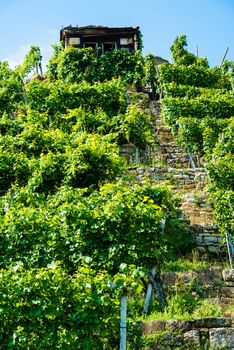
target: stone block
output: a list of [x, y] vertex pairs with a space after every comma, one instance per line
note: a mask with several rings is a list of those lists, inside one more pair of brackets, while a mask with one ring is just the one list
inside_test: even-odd
[[198, 207], [203, 208], [207, 208], [207, 204], [206, 203], [202, 203], [198, 205], [200, 206]]
[[163, 347], [162, 349], [164, 350], [164, 346], [169, 346], [173, 347], [170, 349], [174, 349], [182, 346], [184, 341], [182, 336], [178, 334], [165, 334], [163, 337]]
[[168, 320], [166, 323], [166, 329], [168, 329], [168, 328], [173, 330], [185, 332], [191, 330], [191, 323], [190, 321], [176, 320]]
[[234, 269], [226, 269], [228, 270], [223, 270], [223, 273], [222, 273], [224, 281], [230, 281], [234, 282]]
[[212, 246], [208, 246], [208, 252], [212, 253], [213, 254], [218, 254], [219, 252], [219, 246], [211, 245]]
[[226, 287], [234, 287], [234, 282], [232, 281], [228, 282], [230, 281], [226, 281], [225, 284]]
[[206, 253], [207, 250], [206, 249], [204, 246], [197, 246], [198, 251], [201, 253]]
[[219, 243], [219, 237], [214, 236], [210, 235], [208, 236], [204, 236], [204, 241], [207, 243], [214, 244]]
[[202, 333], [206, 334], [210, 331], [209, 330], [208, 328], [200, 328], [200, 332], [204, 332]]
[[183, 336], [184, 336], [184, 340], [186, 344], [194, 344], [192, 345], [198, 344], [199, 346], [200, 342], [200, 331], [196, 329], [192, 329], [194, 330], [191, 330], [187, 332], [185, 332]]
[[196, 241], [198, 244], [203, 243], [203, 236], [202, 235], [198, 235], [196, 238]]
[[200, 282], [206, 285], [210, 284], [211, 285], [214, 283], [220, 283], [222, 282], [221, 275], [221, 269], [217, 268], [213, 268], [215, 269], [201, 269], [195, 270], [196, 275]]
[[156, 332], [165, 330], [165, 326], [166, 322], [161, 320], [157, 320], [155, 321], [154, 321], [142, 323], [141, 327], [142, 329], [143, 334], [151, 334], [156, 333]]
[[208, 286], [206, 289], [206, 293], [209, 298], [218, 298], [220, 295], [219, 290], [214, 288], [212, 287], [214, 286]]
[[221, 293], [222, 297], [229, 298], [233, 298], [234, 296], [234, 287], [224, 287], [221, 289]]
[[211, 347], [215, 348], [213, 349], [217, 349], [221, 348], [233, 350], [234, 348], [234, 328], [218, 328], [214, 329], [211, 329], [209, 330], [210, 342]]
[[176, 285], [175, 284], [177, 277], [177, 276], [175, 272], [169, 272], [167, 273], [162, 274], [162, 278], [163, 282], [164, 283], [170, 286]]
[[193, 329], [200, 328], [218, 328], [231, 327], [232, 325], [232, 318], [228, 317], [221, 317], [217, 318], [208, 318], [194, 319], [192, 322], [192, 327]]
[[[233, 302], [233, 298], [227, 297], [221, 297], [220, 301], [221, 301], [222, 304], [227, 305], [231, 304], [232, 306]], [[234, 323], [234, 320], [233, 321]]]

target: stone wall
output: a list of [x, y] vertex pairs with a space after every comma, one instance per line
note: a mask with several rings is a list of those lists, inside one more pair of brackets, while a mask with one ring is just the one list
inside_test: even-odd
[[120, 155], [124, 157], [129, 165], [136, 166], [139, 164], [144, 164], [146, 165], [152, 163], [152, 162], [155, 152], [154, 148], [153, 148], [149, 146], [144, 150], [140, 150], [132, 144], [128, 143], [130, 144], [125, 144], [121, 146], [120, 151]]
[[[182, 349], [190, 350], [191, 349], [210, 349], [217, 350], [219, 349], [234, 350], [234, 336], [233, 319], [224, 317], [222, 318], [212, 318], [196, 319], [189, 321], [177, 321], [173, 320], [165, 321], [159, 320], [146, 323], [143, 323], [142, 328], [143, 334], [145, 335], [146, 342], [150, 345], [146, 345], [145, 350], [159, 350]], [[152, 336], [160, 332], [160, 336]]]
[[[234, 293], [234, 270], [224, 270], [223, 272], [221, 268], [212, 268], [208, 269], [203, 269], [195, 270], [190, 272], [178, 273], [174, 272], [164, 273], [162, 275], [163, 284], [166, 291], [174, 288], [176, 284], [188, 283], [195, 279], [201, 284], [204, 291], [204, 296], [207, 298], [211, 298], [220, 305], [225, 304], [225, 305], [233, 303]], [[234, 316], [234, 314], [230, 316]]]
[[[218, 228], [214, 223], [213, 211], [205, 187], [207, 176], [202, 159], [197, 155], [193, 154], [192, 159], [185, 149], [177, 144], [171, 130], [163, 122], [160, 117], [161, 111], [161, 105], [159, 101], [150, 101], [148, 94], [142, 93], [138, 94], [133, 92], [128, 94], [129, 101], [135, 103], [139, 109], [151, 115], [152, 125], [155, 137], [155, 148], [149, 147], [144, 151], [139, 152], [133, 145], [123, 145], [121, 152], [130, 164], [129, 169], [136, 181], [143, 184], [146, 179], [152, 184], [166, 184], [171, 186], [173, 192], [181, 195], [181, 201], [182, 219], [190, 223], [190, 227], [196, 238], [198, 251], [202, 254], [211, 254], [218, 258], [225, 249]], [[197, 319], [186, 321], [164, 321], [160, 320], [143, 323], [142, 330], [147, 344], [144, 349], [151, 350], [192, 349], [215, 350], [221, 349], [234, 350], [234, 343], [233, 312], [231, 315], [229, 307], [223, 315], [231, 317]], [[220, 269], [211, 269], [207, 270], [198, 270], [188, 273], [170, 273], [162, 275], [164, 283], [165, 290], [173, 290], [175, 283], [188, 282], [195, 278], [203, 284], [205, 297], [210, 298], [222, 307], [233, 304], [234, 290], [234, 270], [223, 271]], [[146, 166], [139, 166], [142, 162]]]
[[198, 251], [203, 254], [211, 254], [216, 256], [226, 254], [226, 247], [219, 232], [219, 228], [214, 224], [214, 218], [213, 211], [210, 204], [208, 194], [203, 191], [194, 191], [186, 193], [181, 196], [182, 201], [181, 208], [182, 212], [185, 217], [189, 218], [190, 224], [190, 228], [194, 233], [196, 237]]
[[193, 190], [202, 189], [204, 186], [206, 175], [204, 168], [194, 168], [196, 169], [188, 168], [172, 168], [168, 167], [166, 168], [162, 166], [154, 166], [150, 167], [133, 167], [129, 168], [130, 172], [134, 174], [136, 178], [139, 183], [143, 183], [145, 179], [149, 179], [152, 184], [165, 183], [171, 185], [175, 192], [182, 191], [189, 191]]
[[[158, 101], [151, 101], [148, 95], [143, 93], [135, 93], [133, 92], [128, 94], [129, 101], [133, 102], [137, 105], [139, 109], [151, 115], [155, 138], [155, 148], [148, 146], [145, 151], [138, 151], [134, 145], [123, 145], [121, 153], [128, 160], [130, 172], [134, 175], [137, 182], [141, 184], [147, 179], [153, 184], [165, 184], [171, 186], [173, 192], [181, 194], [182, 203], [181, 205], [182, 215], [182, 219], [190, 222], [190, 228], [196, 238], [198, 251], [202, 254], [210, 254], [217, 257], [226, 254], [225, 246], [222, 243], [222, 239], [219, 233], [218, 227], [214, 224], [213, 210], [210, 204], [208, 195], [205, 191], [205, 185], [207, 181], [207, 176], [205, 168], [203, 168], [203, 160], [197, 155], [193, 155], [193, 163], [200, 167], [195, 168], [191, 168], [191, 161], [186, 150], [176, 144], [175, 139], [169, 127], [166, 126], [161, 118], [161, 103]], [[145, 164], [145, 166], [139, 166], [139, 164]]]
[[[206, 350], [208, 349], [217, 350], [219, 349], [234, 350], [234, 315], [230, 307], [228, 317], [219, 317], [199, 318], [185, 321], [183, 320], [158, 320], [142, 323], [142, 330], [145, 341], [145, 350], [149, 350], [196, 349]], [[196, 278], [204, 289], [205, 297], [211, 299], [216, 302], [221, 306], [228, 304], [233, 306], [234, 290], [234, 269], [223, 270], [219, 268], [210, 268], [212, 269], [197, 270], [185, 273], [176, 273], [172, 272], [162, 274], [163, 281], [165, 290], [172, 289], [177, 284], [188, 283]]]
[[206, 181], [206, 173], [204, 168], [166, 168], [162, 166], [154, 166], [150, 167], [130, 167], [129, 170], [135, 177], [136, 181], [143, 184], [147, 178], [151, 184], [166, 184], [171, 186], [173, 192], [181, 194], [181, 201], [182, 219], [189, 221], [191, 230], [194, 234], [197, 242], [197, 248], [201, 255], [205, 253], [218, 256], [221, 255], [226, 254], [226, 247], [222, 243], [222, 237], [220, 236], [218, 227], [214, 223], [213, 209], [211, 207], [208, 194], [204, 192], [204, 188]]

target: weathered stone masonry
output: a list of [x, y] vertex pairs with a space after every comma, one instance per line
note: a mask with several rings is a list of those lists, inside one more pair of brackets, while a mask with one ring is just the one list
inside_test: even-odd
[[[145, 350], [158, 350], [187, 349], [208, 349], [217, 350], [221, 349], [230, 350], [234, 350], [234, 321], [233, 314], [228, 317], [199, 318], [187, 321], [181, 321], [171, 320], [167, 321], [159, 320], [142, 323], [142, 329], [144, 336], [152, 338], [150, 347], [146, 347]], [[173, 288], [178, 281], [178, 279], [182, 282], [189, 282], [195, 277], [204, 285], [205, 289], [206, 297], [222, 304], [233, 304], [234, 290], [234, 269], [222, 270], [218, 268], [214, 269], [198, 270], [187, 273], [166, 273], [162, 276], [164, 281], [165, 287]], [[162, 335], [160, 339], [156, 336], [154, 345], [154, 335], [159, 333]]]
[[206, 171], [203, 165], [202, 159], [195, 155], [195, 163], [200, 164], [200, 168], [191, 168], [188, 154], [185, 149], [177, 145], [169, 127], [165, 126], [160, 117], [161, 109], [161, 104], [157, 101], [150, 101], [148, 94], [129, 93], [129, 99], [137, 103], [138, 108], [151, 115], [155, 135], [156, 147], [152, 148], [148, 147], [145, 152], [136, 152], [136, 148], [132, 145], [124, 145], [121, 152], [128, 160], [145, 163], [150, 160], [150, 164], [156, 164], [153, 166], [142, 166], [136, 165], [128, 169], [135, 175], [138, 182], [143, 183], [147, 178], [152, 184], [161, 183], [171, 185], [173, 191], [181, 195], [182, 202], [181, 207], [184, 219], [190, 220], [190, 227], [196, 236], [198, 250], [202, 253], [206, 253], [216, 255], [220, 255], [224, 250], [221, 237], [219, 234], [218, 227], [214, 225], [213, 211], [209, 202], [209, 196], [204, 190], [207, 179]]

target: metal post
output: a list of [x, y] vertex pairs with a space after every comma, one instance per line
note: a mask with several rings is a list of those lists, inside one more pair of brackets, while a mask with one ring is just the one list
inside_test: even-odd
[[189, 162], [192, 168], [195, 169], [196, 167], [194, 162], [193, 159], [192, 153], [188, 152]]
[[127, 340], [127, 296], [125, 295], [124, 294], [121, 298], [121, 312], [120, 317], [121, 315], [120, 326], [120, 350], [126, 350]]
[[145, 300], [144, 307], [143, 309], [145, 313], [148, 313], [148, 310], [150, 303], [152, 292], [152, 290], [153, 288], [151, 283], [149, 283], [147, 289]]
[[135, 162], [137, 166], [139, 163], [139, 151], [138, 147], [136, 147], [135, 154]]
[[[150, 304], [153, 288], [152, 282], [151, 284], [149, 281], [148, 285], [145, 300], [144, 307], [143, 309], [145, 313], [148, 313], [148, 309]], [[161, 227], [161, 234], [164, 235], [165, 231], [166, 222], [166, 218], [163, 218], [160, 223]], [[150, 271], [150, 272], [154, 279], [156, 272], [157, 269], [155, 265]]]
[[5, 207], [5, 211], [7, 214], [10, 209], [11, 202], [14, 200], [14, 191], [11, 187], [8, 191], [10, 194], [10, 200], [6, 202]]
[[[146, 314], [147, 312], [149, 307], [152, 294], [153, 287], [151, 283], [148, 283], [148, 284], [145, 300], [144, 307], [143, 309]], [[155, 267], [150, 270], [150, 272], [151, 272], [153, 276], [155, 276], [156, 268], [157, 267]]]
[[232, 248], [228, 232], [226, 230], [226, 241], [228, 253], [230, 266], [231, 270], [233, 267], [232, 261], [232, 257], [231, 246]]
[[227, 48], [224, 55], [220, 64], [220, 68], [221, 67], [225, 60], [227, 54], [229, 50], [229, 47], [227, 47]]
[[198, 45], [196, 45], [196, 57], [198, 60], [199, 56]]

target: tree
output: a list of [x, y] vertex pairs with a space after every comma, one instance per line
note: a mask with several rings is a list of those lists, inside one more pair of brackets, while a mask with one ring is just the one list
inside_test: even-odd
[[29, 50], [29, 51], [25, 57], [23, 63], [20, 65], [19, 65], [17, 69], [19, 74], [22, 79], [26, 77], [32, 70], [38, 75], [39, 73], [42, 74], [42, 68], [41, 64], [42, 58], [40, 48], [37, 46], [32, 45]]

